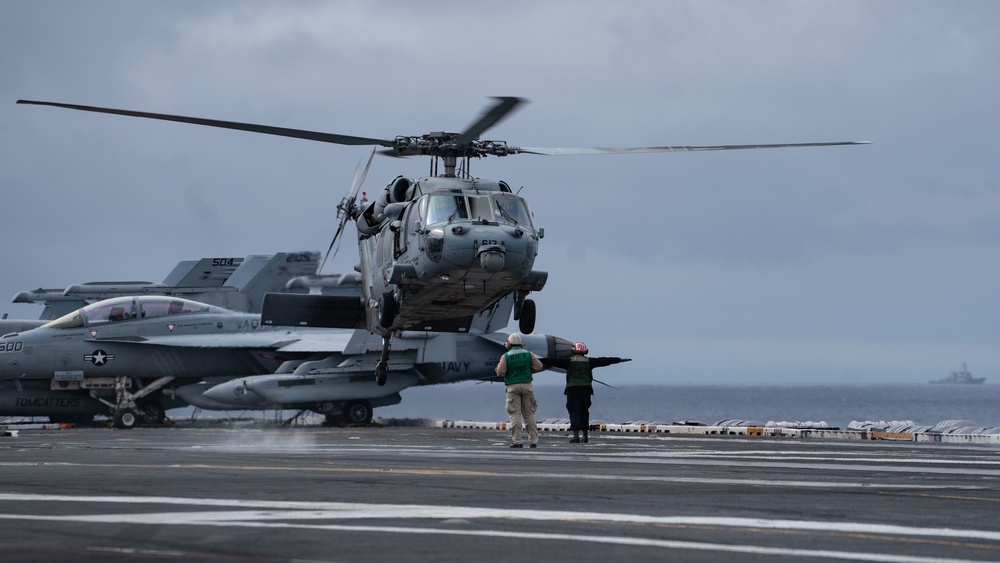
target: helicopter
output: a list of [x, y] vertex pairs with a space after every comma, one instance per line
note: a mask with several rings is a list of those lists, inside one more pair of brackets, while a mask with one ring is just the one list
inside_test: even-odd
[[[344, 145], [375, 147], [363, 172], [358, 166], [348, 195], [337, 206], [339, 224], [327, 254], [338, 247], [347, 222], [356, 223], [360, 261], [356, 274], [344, 274], [333, 285], [363, 285], [363, 298], [340, 294], [267, 294], [262, 307], [262, 322], [278, 326], [312, 326], [334, 328], [363, 328], [382, 336], [382, 352], [374, 376], [380, 386], [386, 382], [392, 334], [405, 329], [447, 332], [468, 332], [475, 316], [513, 293], [513, 315], [522, 333], [533, 333], [537, 314], [535, 303], [527, 295], [544, 287], [548, 274], [532, 268], [545, 229], [536, 226], [527, 204], [505, 181], [477, 178], [470, 175], [470, 159], [528, 154], [553, 156], [807, 147], [867, 144], [861, 141], [780, 144], [595, 148], [518, 147], [501, 140], [484, 140], [480, 137], [527, 100], [517, 97], [496, 97], [477, 119], [461, 132], [433, 132], [421, 135], [400, 135], [388, 140], [201, 118], [42, 101], [18, 100], [17, 104], [29, 104], [195, 124]], [[419, 178], [396, 176], [371, 200], [359, 190], [379, 146], [382, 154], [395, 157], [431, 156], [430, 175]], [[303, 285], [331, 285], [319, 275], [325, 258], [313, 280], [302, 280]]]

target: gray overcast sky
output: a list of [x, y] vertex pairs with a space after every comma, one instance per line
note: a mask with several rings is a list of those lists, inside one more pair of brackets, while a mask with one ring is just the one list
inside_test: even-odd
[[[1000, 259], [1000, 162], [995, 155], [1000, 124], [1000, 2], [902, 2], [584, 1], [541, 2], [0, 2], [0, 234], [0, 299], [7, 302], [17, 291], [97, 280], [162, 280], [178, 260], [326, 248], [334, 230], [333, 213], [366, 149], [14, 103], [25, 98], [188, 115], [381, 138], [465, 128], [494, 95], [524, 96], [532, 102], [486, 135], [524, 146], [620, 146], [872, 140], [870, 146], [676, 154], [496, 158], [473, 162], [474, 174], [520, 186], [546, 235], [535, 267], [550, 272], [548, 286], [538, 295], [539, 331], [588, 342], [594, 354], [634, 357], [605, 377], [617, 381], [683, 383], [778, 383], [927, 382], [967, 363], [974, 373], [1000, 382]], [[426, 175], [427, 160], [376, 158], [365, 187], [373, 193], [398, 174]], [[349, 242], [326, 272], [347, 270], [358, 258]], [[14, 317], [38, 317], [38, 307], [8, 304], [0, 308]]]

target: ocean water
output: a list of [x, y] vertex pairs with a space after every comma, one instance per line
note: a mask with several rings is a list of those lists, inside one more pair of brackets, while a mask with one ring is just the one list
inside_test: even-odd
[[[654, 422], [697, 421], [710, 424], [723, 420], [734, 419], [766, 423], [770, 421], [825, 422], [832, 426], [844, 428], [852, 421], [911, 421], [919, 425], [932, 425], [945, 420], [970, 420], [977, 426], [1000, 426], [1000, 385], [944, 385], [919, 384], [915, 385], [813, 386], [739, 385], [620, 385], [615, 389], [597, 385], [591, 411], [591, 420], [618, 423], [633, 421]], [[385, 418], [425, 418], [455, 420], [502, 421], [508, 419], [503, 406], [505, 392], [502, 383], [463, 383], [413, 388], [402, 391], [403, 401], [398, 405], [376, 409], [374, 415]], [[535, 384], [535, 391], [539, 406], [537, 417], [541, 419], [567, 419], [563, 387]]]

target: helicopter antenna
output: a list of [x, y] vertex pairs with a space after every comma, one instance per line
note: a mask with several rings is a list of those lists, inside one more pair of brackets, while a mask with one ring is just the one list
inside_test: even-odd
[[457, 176], [465, 178], [471, 178], [470, 167], [470, 162], [468, 158], [464, 158], [460, 163], [457, 170]]

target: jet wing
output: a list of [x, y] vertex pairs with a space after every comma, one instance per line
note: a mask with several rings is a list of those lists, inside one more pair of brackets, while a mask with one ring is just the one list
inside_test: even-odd
[[343, 353], [351, 339], [353, 331], [345, 330], [338, 330], [336, 331], [325, 331], [321, 334], [311, 335], [305, 335], [301, 338], [277, 348], [278, 352], [295, 353], [324, 352], [327, 353]]

